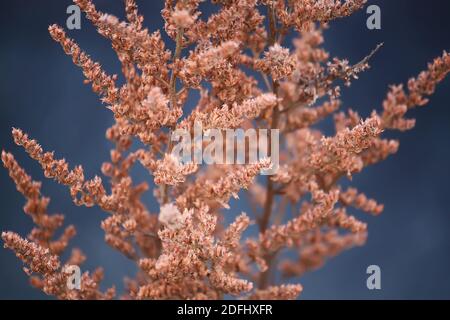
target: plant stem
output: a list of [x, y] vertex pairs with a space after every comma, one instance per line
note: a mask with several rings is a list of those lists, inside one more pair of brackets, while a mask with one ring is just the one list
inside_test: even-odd
[[[274, 190], [274, 184], [268, 175], [267, 178], [266, 199], [262, 216], [259, 222], [259, 229], [260, 233], [264, 233], [268, 228], [273, 207], [275, 193]], [[258, 286], [261, 290], [268, 286], [270, 276], [272, 269], [272, 262], [275, 255], [271, 254], [264, 255], [268, 267], [265, 272], [261, 272]], [[275, 43], [277, 30], [276, 27], [276, 21], [275, 10], [272, 6], [268, 8], [269, 24], [269, 33], [270, 35], [269, 42], [270, 47]], [[279, 115], [278, 103], [274, 108], [270, 129], [275, 129], [278, 127]], [[272, 80], [272, 91], [278, 98], [278, 92], [279, 82]], [[271, 145], [271, 136], [269, 134], [268, 140], [269, 152], [270, 156], [272, 154]]]
[[[173, 67], [171, 74], [169, 85], [169, 94], [171, 102], [169, 106], [171, 108], [175, 108], [177, 103], [177, 99], [176, 84], [177, 78], [175, 70], [175, 62], [180, 58], [182, 49], [183, 31], [185, 31], [181, 28], [178, 28], [176, 38], [176, 46], [174, 54], [172, 59]], [[165, 204], [169, 201], [168, 193], [168, 185], [164, 184], [161, 187], [162, 203]], [[166, 154], [171, 152], [172, 148], [172, 142], [171, 138], [172, 128], [169, 128], [168, 139], [166, 151]]]

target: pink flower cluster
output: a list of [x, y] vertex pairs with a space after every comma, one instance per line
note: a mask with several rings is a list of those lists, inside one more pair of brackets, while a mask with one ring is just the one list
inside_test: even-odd
[[[384, 206], [351, 187], [344, 190], [340, 184], [371, 165], [382, 161], [398, 150], [399, 142], [382, 137], [386, 130], [411, 130], [415, 121], [404, 117], [410, 109], [425, 105], [437, 86], [450, 72], [450, 55], [445, 52], [405, 86], [392, 86], [381, 108], [364, 120], [355, 110], [341, 111], [339, 82], [348, 85], [369, 67], [368, 63], [380, 46], [356, 64], [332, 56], [323, 48], [323, 31], [328, 21], [345, 17], [362, 8], [366, 0], [213, 0], [218, 9], [208, 17], [201, 16], [200, 0], [165, 0], [162, 15], [165, 21], [164, 29], [149, 32], [134, 0], [125, 0], [126, 22], [99, 11], [91, 0], [74, 0], [102, 36], [110, 40], [120, 62], [124, 83], [120, 86], [117, 75], [109, 75], [56, 24], [49, 27], [50, 35], [82, 71], [86, 81], [112, 113], [114, 122], [105, 135], [114, 144], [110, 158], [101, 167], [102, 177], [85, 178], [82, 166], [70, 167], [69, 163], [44, 148], [20, 129], [13, 129], [13, 138], [42, 168], [46, 177], [66, 186], [76, 206], [97, 206], [108, 214], [101, 224], [106, 242], [138, 265], [138, 274], [126, 279], [126, 290], [119, 297], [126, 299], [220, 299], [227, 295], [250, 299], [295, 299], [303, 289], [299, 284], [284, 284], [277, 279], [296, 277], [321, 266], [330, 258], [351, 247], [363, 245], [367, 236], [367, 224], [348, 213], [348, 207], [379, 216]], [[82, 264], [86, 258], [78, 248], [64, 264], [61, 257], [75, 233], [75, 226], [69, 226], [55, 239], [55, 233], [64, 225], [64, 216], [47, 214], [49, 199], [41, 194], [41, 183], [32, 180], [9, 153], [2, 152], [2, 161], [19, 191], [26, 199], [24, 210], [36, 225], [25, 240], [13, 232], [1, 233], [5, 247], [11, 249], [24, 264], [34, 286], [61, 299], [111, 299], [117, 296], [113, 288], [103, 292], [99, 289], [103, 271], [83, 272], [80, 290], [66, 287], [65, 266]], [[280, 167], [274, 176], [259, 177], [261, 171], [272, 167], [271, 158], [265, 158], [257, 163], [201, 166], [193, 163], [182, 163], [173, 153], [172, 133], [179, 129], [192, 131], [197, 120], [206, 129], [278, 129], [280, 133]], [[327, 117], [334, 117], [335, 133], [326, 137], [315, 125]], [[148, 170], [148, 182], [136, 183], [129, 172], [137, 164]], [[238, 212], [235, 202], [248, 198], [253, 210], [250, 214]], [[154, 197], [160, 209], [150, 212], [142, 197]], [[161, 35], [165, 31], [175, 48], [169, 51]], [[186, 105], [188, 98], [196, 103], [192, 111]], [[294, 42], [285, 41], [288, 34], [295, 34]], [[234, 216], [234, 222], [227, 224], [224, 216]], [[293, 259], [284, 259], [286, 251]]]

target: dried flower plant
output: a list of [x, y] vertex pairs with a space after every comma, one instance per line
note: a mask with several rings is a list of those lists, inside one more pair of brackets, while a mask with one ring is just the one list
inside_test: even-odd
[[[139, 271], [135, 278], [127, 280], [127, 291], [121, 297], [140, 299], [216, 299], [229, 295], [251, 299], [295, 299], [302, 290], [301, 285], [279, 284], [273, 274], [278, 270], [284, 279], [298, 276], [321, 265], [342, 251], [365, 242], [367, 225], [345, 211], [349, 206], [377, 216], [384, 207], [353, 188], [342, 190], [338, 183], [398, 151], [398, 141], [382, 138], [383, 132], [389, 130], [408, 130], [414, 126], [414, 120], [405, 118], [408, 109], [425, 105], [437, 85], [450, 72], [450, 55], [445, 52], [406, 86], [390, 87], [381, 114], [376, 111], [365, 121], [354, 111], [340, 112], [340, 81], [347, 85], [369, 66], [368, 62], [376, 50], [357, 64], [331, 57], [322, 47], [322, 32], [329, 21], [350, 15], [365, 5], [365, 0], [325, 1], [303, 0], [214, 0], [220, 9], [205, 20], [201, 19], [200, 0], [166, 0], [162, 15], [165, 20], [164, 30], [176, 44], [173, 52], [167, 49], [159, 30], [151, 33], [143, 27], [143, 17], [139, 14], [134, 0], [125, 0], [127, 22], [98, 11], [90, 0], [74, 0], [101, 35], [109, 39], [121, 63], [125, 84], [118, 88], [117, 75], [109, 75], [55, 24], [49, 27], [50, 34], [81, 69], [88, 83], [112, 112], [116, 123], [105, 134], [114, 144], [110, 161], [103, 164], [101, 171], [109, 180], [111, 192], [107, 190], [101, 177], [86, 179], [81, 165], [70, 169], [65, 159], [58, 159], [19, 129], [13, 129], [13, 140], [41, 165], [46, 177], [68, 187], [75, 204], [79, 206], [98, 206], [110, 215], [101, 224], [108, 244], [136, 262]], [[57, 240], [53, 238], [56, 230], [63, 225], [64, 215], [46, 213], [49, 199], [41, 195], [41, 184], [32, 180], [9, 153], [2, 151], [2, 160], [17, 188], [26, 198], [25, 213], [31, 217], [36, 226], [25, 240], [13, 232], [1, 233], [5, 247], [12, 249], [23, 262], [33, 285], [60, 299], [110, 299], [115, 297], [114, 289], [99, 291], [102, 270], [83, 274], [80, 290], [66, 288], [64, 265], [79, 265], [86, 259], [79, 249], [74, 249], [71, 258], [63, 265], [60, 256], [76, 233], [73, 226], [68, 226]], [[171, 132], [180, 128], [191, 130], [195, 121], [200, 121], [204, 128], [264, 128], [281, 129], [281, 168], [262, 185], [256, 178], [260, 170], [270, 168], [270, 159], [247, 165], [219, 165], [204, 167], [179, 162], [172, 154]], [[149, 188], [146, 183], [134, 184], [130, 169], [138, 162], [148, 170], [158, 188], [152, 191], [160, 206], [160, 213], [150, 213], [140, 199]], [[232, 224], [223, 227], [221, 216], [234, 213], [228, 202], [244, 188], [258, 212], [253, 222], [244, 212], [237, 216]], [[327, 138], [313, 125], [334, 114], [336, 134]], [[200, 99], [190, 115], [185, 106], [189, 92], [200, 91]], [[280, 260], [280, 253], [287, 250], [297, 253], [299, 260]], [[243, 236], [243, 232], [254, 224], [260, 237]], [[285, 38], [292, 30], [296, 35], [292, 48]], [[288, 203], [292, 207], [290, 220], [284, 217]], [[140, 141], [140, 149], [131, 149], [135, 141]]]

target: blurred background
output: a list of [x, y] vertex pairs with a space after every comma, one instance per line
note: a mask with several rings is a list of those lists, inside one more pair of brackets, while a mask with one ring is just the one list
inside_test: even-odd
[[[450, 299], [450, 214], [449, 210], [450, 172], [450, 79], [446, 79], [438, 88], [429, 105], [409, 113], [418, 120], [415, 129], [395, 136], [401, 139], [400, 151], [382, 163], [368, 168], [362, 173], [354, 176], [353, 185], [385, 205], [385, 212], [379, 217], [359, 216], [369, 223], [369, 238], [365, 246], [352, 249], [330, 260], [323, 268], [305, 275], [299, 281], [304, 287], [302, 299]], [[109, 158], [110, 143], [104, 138], [104, 132], [112, 123], [112, 113], [103, 106], [89, 87], [82, 84], [83, 78], [80, 71], [48, 35], [47, 28], [52, 22], [65, 26], [70, 0], [16, 0], [3, 3], [0, 13], [0, 148], [12, 152], [34, 179], [43, 181], [43, 193], [51, 197], [50, 212], [66, 213], [66, 222], [76, 224], [78, 234], [71, 244], [81, 247], [89, 258], [81, 270], [91, 270], [98, 266], [105, 267], [105, 286], [116, 285], [119, 293], [123, 287], [122, 277], [135, 274], [135, 265], [105, 244], [99, 222], [107, 215], [97, 208], [80, 208], [73, 205], [66, 188], [44, 178], [39, 166], [12, 142], [10, 134], [12, 126], [23, 129], [42, 144], [45, 150], [55, 150], [58, 158], [65, 157], [71, 165], [83, 164], [87, 178], [100, 173], [101, 163]], [[365, 117], [374, 109], [380, 109], [389, 85], [404, 82], [425, 68], [427, 63], [450, 48], [449, 34], [450, 28], [450, 2], [446, 0], [422, 1], [418, 0], [368, 1], [381, 7], [382, 29], [371, 31], [366, 28], [367, 13], [363, 10], [349, 18], [332, 22], [325, 35], [325, 46], [333, 56], [348, 57], [351, 62], [357, 62], [382, 41], [385, 45], [371, 61], [371, 68], [349, 87], [343, 89], [344, 108], [352, 107]], [[48, 297], [30, 286], [19, 261], [10, 250], [0, 249], [0, 299], [44, 299]], [[24, 236], [31, 230], [32, 223], [22, 210], [24, 201], [4, 169], [0, 167], [0, 230], [14, 230]], [[72, 38], [110, 73], [120, 73], [120, 67], [108, 40], [98, 35], [83, 16], [80, 30], [68, 31]], [[136, 1], [145, 17], [145, 26], [152, 31], [163, 27], [163, 21], [159, 14], [164, 1]], [[366, 286], [366, 267], [373, 264], [381, 267], [381, 290], [368, 290]], [[123, 17], [123, 0], [95, 0], [99, 9]], [[149, 192], [147, 204], [152, 212], [159, 211]], [[147, 173], [138, 168], [134, 173], [138, 180], [147, 178]], [[206, 17], [211, 8], [204, 4]]]

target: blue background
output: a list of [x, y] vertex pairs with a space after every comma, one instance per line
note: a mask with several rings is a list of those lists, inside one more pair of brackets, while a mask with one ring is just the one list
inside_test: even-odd
[[[364, 299], [409, 299], [450, 298], [450, 234], [449, 196], [450, 126], [450, 79], [446, 80], [438, 89], [428, 106], [410, 113], [418, 119], [415, 130], [393, 136], [402, 138], [398, 154], [354, 177], [354, 184], [368, 195], [385, 204], [385, 212], [379, 217], [361, 217], [369, 223], [369, 237], [366, 245], [346, 252], [330, 261], [321, 269], [307, 274], [299, 280], [305, 288], [301, 298]], [[10, 135], [11, 127], [19, 127], [41, 142], [46, 150], [55, 150], [58, 156], [67, 158], [72, 165], [82, 164], [88, 177], [98, 174], [101, 163], [109, 158], [110, 143], [104, 138], [105, 129], [112, 123], [112, 115], [82, 81], [82, 73], [49, 37], [47, 27], [54, 22], [65, 26], [67, 6], [71, 4], [70, 0], [36, 1], [16, 0], [2, 3], [0, 14], [0, 115], [0, 147], [11, 152], [35, 179], [44, 180], [40, 168], [12, 143]], [[344, 108], [352, 107], [366, 117], [373, 108], [380, 109], [389, 84], [403, 83], [426, 67], [426, 63], [449, 48], [450, 2], [446, 0], [421, 1], [417, 0], [369, 1], [380, 6], [382, 11], [382, 31], [370, 31], [365, 26], [367, 16], [363, 10], [349, 18], [334, 22], [326, 33], [326, 46], [333, 56], [347, 57], [353, 62], [358, 61], [380, 42], [386, 44], [371, 62], [372, 68], [366, 72], [348, 89], [343, 90]], [[92, 269], [99, 265], [105, 268], [105, 285], [115, 284], [121, 290], [123, 275], [134, 275], [135, 266], [104, 243], [99, 223], [106, 215], [97, 208], [80, 208], [73, 205], [65, 188], [45, 179], [43, 193], [52, 197], [50, 211], [66, 213], [68, 223], [76, 223], [78, 234], [72, 243], [85, 251], [88, 259], [82, 270]], [[30, 287], [20, 264], [11, 251], [2, 249], [0, 253], [0, 299], [26, 299], [47, 298], [44, 294]], [[21, 211], [24, 201], [2, 167], [0, 171], [0, 229], [16, 231], [25, 236], [32, 227], [31, 220]], [[83, 17], [81, 30], [69, 31], [70, 35], [110, 73], [120, 73], [120, 67], [108, 41], [98, 35], [88, 21]], [[145, 18], [145, 24], [151, 31], [163, 26], [160, 14], [163, 5], [162, 1], [141, 1], [137, 2]], [[382, 290], [369, 291], [366, 287], [366, 267], [372, 264], [380, 265], [382, 272]], [[97, 8], [123, 17], [123, 1], [96, 0]], [[148, 192], [148, 206], [154, 212], [158, 211]], [[139, 178], [147, 178], [142, 168], [133, 173]], [[208, 5], [202, 5], [208, 13]]]

